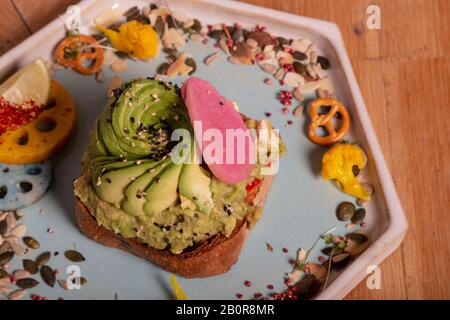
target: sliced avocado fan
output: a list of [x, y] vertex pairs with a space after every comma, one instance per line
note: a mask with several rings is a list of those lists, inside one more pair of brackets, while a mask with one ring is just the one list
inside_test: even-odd
[[[163, 82], [150, 79], [142, 79], [128, 82], [115, 90], [105, 109], [98, 119], [91, 136], [91, 142], [88, 148], [92, 184], [99, 198], [120, 208], [131, 216], [153, 215], [158, 214], [177, 202], [180, 195], [192, 201], [200, 212], [209, 213], [213, 205], [212, 195], [210, 187], [211, 179], [208, 173], [196, 162], [186, 164], [173, 162], [170, 155], [176, 145], [183, 142], [171, 141], [171, 137], [175, 129], [185, 129], [193, 136], [193, 130], [178, 87]], [[192, 139], [191, 146], [196, 143]]]

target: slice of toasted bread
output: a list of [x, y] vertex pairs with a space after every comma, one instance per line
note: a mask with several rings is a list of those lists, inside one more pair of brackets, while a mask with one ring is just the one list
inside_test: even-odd
[[[117, 248], [131, 253], [137, 256], [144, 258], [168, 271], [179, 275], [186, 278], [197, 278], [214, 276], [227, 272], [237, 261], [244, 243], [247, 237], [249, 226], [253, 224], [252, 217], [248, 217], [240, 221], [230, 236], [217, 235], [191, 249], [178, 254], [174, 254], [167, 250], [159, 250], [151, 247], [135, 239], [128, 239], [124, 238], [110, 230], [103, 227], [98, 224], [94, 216], [90, 213], [88, 208], [77, 198], [76, 205], [76, 215], [80, 231], [97, 242], [106, 246]], [[272, 176], [265, 176], [260, 186], [258, 196], [258, 202], [254, 204], [262, 209], [273, 178]]]

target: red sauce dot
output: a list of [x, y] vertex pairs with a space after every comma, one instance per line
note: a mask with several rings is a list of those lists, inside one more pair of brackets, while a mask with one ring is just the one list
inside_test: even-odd
[[282, 250], [284, 253], [288, 253], [288, 249], [287, 248], [283, 248]]
[[242, 299], [243, 295], [240, 293], [236, 293], [236, 298], [238, 299]]
[[247, 281], [244, 282], [244, 285], [247, 287], [251, 287], [252, 285], [252, 283], [251, 282], [247, 280]]

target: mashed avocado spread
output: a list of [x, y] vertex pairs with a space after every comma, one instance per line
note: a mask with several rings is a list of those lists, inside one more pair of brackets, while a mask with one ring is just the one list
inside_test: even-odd
[[253, 217], [259, 217], [261, 209], [247, 203], [245, 199], [247, 194], [246, 187], [258, 174], [259, 168], [255, 166], [253, 177], [239, 184], [229, 185], [219, 181], [199, 164], [176, 164], [171, 161], [170, 154], [174, 147], [171, 137], [173, 130], [182, 128], [192, 132], [192, 128], [178, 87], [162, 82], [150, 79], [129, 81], [116, 90], [98, 119], [91, 135], [91, 141], [86, 151], [83, 161], [84, 170], [82, 175], [74, 184], [75, 195], [85, 204], [100, 225], [115, 232], [125, 238], [136, 238], [156, 249], [167, 249], [174, 253], [180, 253], [198, 243], [218, 234], [229, 236], [238, 222], [248, 214]]

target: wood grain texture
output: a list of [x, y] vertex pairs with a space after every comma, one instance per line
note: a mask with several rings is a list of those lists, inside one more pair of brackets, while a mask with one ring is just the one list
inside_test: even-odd
[[4, 53], [21, 42], [28, 37], [30, 33], [23, 21], [21, 16], [16, 10], [13, 4], [10, 0], [0, 0], [0, 55]]
[[[368, 290], [365, 280], [348, 295], [346, 299], [450, 299], [450, 278], [447, 273], [447, 265], [450, 261], [450, 220], [448, 216], [450, 205], [450, 95], [449, 89], [450, 65], [450, 1], [445, 0], [262, 0], [244, 0], [249, 3], [335, 22], [340, 28], [376, 132], [410, 224], [410, 229], [402, 246], [381, 265], [382, 285], [380, 290]], [[23, 40], [28, 34], [28, 30], [34, 32], [63, 12], [68, 5], [77, 2], [72, 0], [0, 0], [0, 54]], [[381, 9], [381, 30], [368, 30], [365, 26], [367, 17], [366, 9], [369, 4], [378, 4]]]

